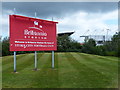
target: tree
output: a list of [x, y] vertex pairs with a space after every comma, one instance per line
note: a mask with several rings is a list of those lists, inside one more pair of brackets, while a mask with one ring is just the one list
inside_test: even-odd
[[[9, 44], [10, 46], [9, 37], [5, 37], [1, 42], [2, 46], [2, 56], [13, 55], [13, 53], [14, 52], [10, 51]], [[29, 53], [33, 53], [35, 51], [17, 51], [17, 54], [22, 54]]]
[[117, 53], [115, 54], [120, 57], [120, 32], [117, 33], [113, 36], [112, 41], [111, 43], [113, 47], [112, 46], [113, 50]]
[[95, 49], [96, 43], [94, 39], [90, 39], [86, 42], [85, 43], [82, 48], [82, 52], [91, 54], [95, 54]]
[[58, 46], [58, 50], [56, 51], [80, 51], [81, 50], [81, 46], [80, 43], [76, 42], [78, 41], [72, 40], [68, 35], [64, 35], [62, 36], [58, 36], [57, 41]]
[[9, 51], [9, 37], [5, 37], [2, 41], [2, 54], [3, 56], [12, 54], [13, 53]]
[[119, 32], [114, 35], [113, 36], [111, 40], [112, 41], [106, 41], [104, 45], [102, 46], [101, 47], [102, 51], [103, 49], [103, 55], [112, 56], [119, 56], [120, 58], [120, 32]]

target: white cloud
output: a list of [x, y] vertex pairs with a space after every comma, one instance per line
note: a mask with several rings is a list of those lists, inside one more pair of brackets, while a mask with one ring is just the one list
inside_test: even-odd
[[[57, 26], [58, 26], [57, 29], [58, 33], [60, 32], [64, 32], [75, 31], [75, 32], [72, 36], [72, 38], [78, 41], [84, 41], [82, 40], [84, 39], [79, 37], [85, 33], [86, 34], [86, 35], [93, 34], [103, 34], [105, 35], [107, 30], [105, 29], [109, 29], [112, 30], [108, 33], [110, 34], [114, 34], [118, 28], [118, 24], [116, 24], [118, 19], [118, 10], [113, 11], [108, 13], [99, 13], [101, 12], [95, 13], [90, 13], [79, 11], [80, 12], [66, 14], [63, 18], [54, 17], [54, 20], [59, 22]], [[2, 25], [4, 26], [3, 29], [3, 36], [9, 36], [9, 15], [14, 13], [13, 12], [12, 10], [3, 10], [3, 14]], [[113, 20], [115, 24], [108, 24], [106, 21], [109, 20]], [[91, 30], [86, 33], [85, 32], [89, 29], [89, 30]]]
[[3, 10], [2, 15], [2, 37], [10, 36], [9, 35], [9, 15], [13, 14], [14, 12], [11, 10]]
[[[107, 31], [106, 29], [110, 29], [111, 31], [108, 32], [110, 33], [108, 34], [113, 35], [118, 28], [118, 24], [115, 23], [117, 23], [118, 15], [118, 11], [116, 10], [108, 13], [91, 13], [83, 12], [79, 11], [79, 12], [68, 15], [65, 15], [67, 16], [61, 19], [58, 19], [59, 22], [58, 27], [58, 32], [65, 32], [70, 31], [74, 31], [76, 32], [72, 35], [72, 39], [73, 38], [78, 41], [80, 41], [80, 37], [78, 37], [82, 35], [89, 29], [90, 31], [85, 34], [87, 35], [92, 34], [96, 34], [105, 35]], [[108, 20], [113, 20], [115, 24], [110, 24], [107, 22], [106, 21]]]
[[2, 24], [7, 24], [9, 19], [9, 15], [13, 14], [14, 12], [11, 10], [3, 10], [2, 13]]

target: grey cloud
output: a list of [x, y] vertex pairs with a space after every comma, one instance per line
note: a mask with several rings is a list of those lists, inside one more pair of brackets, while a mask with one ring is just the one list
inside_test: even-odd
[[34, 16], [34, 12], [37, 12], [37, 16], [42, 17], [47, 17], [51, 16], [49, 17], [53, 16], [60, 17], [64, 16], [64, 14], [69, 13], [67, 14], [71, 14], [78, 11], [84, 11], [90, 13], [95, 13], [99, 12], [104, 13], [111, 11], [112, 11], [118, 8], [118, 3], [116, 2], [3, 2], [2, 7], [3, 5], [3, 10], [14, 10], [12, 9], [16, 8], [18, 14], [24, 14], [30, 16]]

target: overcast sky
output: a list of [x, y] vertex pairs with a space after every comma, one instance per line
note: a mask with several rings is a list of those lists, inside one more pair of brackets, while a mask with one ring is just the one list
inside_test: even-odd
[[3, 13], [3, 18], [2, 22], [3, 28], [3, 37], [8, 36], [9, 36], [9, 22], [8, 15], [13, 14], [14, 14], [14, 8], [16, 8], [15, 14], [16, 14], [33, 17], [36, 15], [34, 15], [35, 11], [37, 14], [37, 18], [49, 20], [52, 20], [52, 16], [54, 20], [55, 21], [59, 22], [57, 26], [57, 33], [68, 32], [75, 31], [75, 32], [71, 37], [76, 40], [80, 42], [84, 39], [79, 37], [82, 35], [98, 35], [98, 34], [102, 35], [106, 35], [107, 31], [107, 29], [110, 29], [109, 34], [112, 35], [118, 30], [118, 3], [116, 2], [3, 2], [2, 5]]

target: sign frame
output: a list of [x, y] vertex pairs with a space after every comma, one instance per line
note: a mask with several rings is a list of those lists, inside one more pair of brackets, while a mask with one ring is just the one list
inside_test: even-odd
[[[57, 50], [57, 42], [56, 25], [58, 22], [51, 21], [35, 18], [28, 17], [24, 16], [16, 15], [11, 15], [9, 16], [10, 20], [10, 51], [53, 51]], [[28, 24], [32, 24], [35, 26], [30, 25]], [[30, 36], [31, 40], [29, 39], [28, 39]], [[35, 27], [38, 26], [40, 27]], [[26, 36], [27, 38], [25, 38]], [[32, 38], [33, 36], [33, 40]], [[16, 29], [17, 28], [19, 29]], [[38, 39], [35, 39], [36, 38]]]

